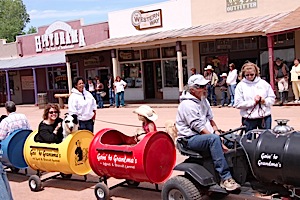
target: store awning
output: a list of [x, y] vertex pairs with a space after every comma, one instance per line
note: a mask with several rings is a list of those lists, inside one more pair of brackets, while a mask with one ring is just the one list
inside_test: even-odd
[[271, 35], [282, 33], [280, 32], [285, 32], [300, 29], [300, 7], [298, 8], [292, 12], [283, 19], [281, 20], [265, 32], [268, 34], [273, 34]]
[[108, 39], [79, 49], [69, 50], [66, 51], [66, 54], [72, 54], [81, 53], [118, 48], [136, 47], [143, 46], [147, 43], [147, 45], [154, 45], [179, 41], [203, 40], [221, 38], [239, 37], [237, 36], [244, 37], [249, 36], [266, 35], [266, 31], [272, 27], [277, 23], [282, 20], [292, 12], [284, 12], [286, 13], [281, 13], [263, 16], [252, 17], [244, 19], [239, 19], [231, 21], [215, 23], [211, 24], [203, 25], [187, 28], [166, 31], [148, 34], [138, 35], [126, 37]]
[[66, 63], [65, 52], [61, 52], [57, 53], [52, 53], [41, 55], [31, 56], [27, 57], [23, 57], [12, 59], [10, 59], [0, 60], [0, 70], [11, 70], [28, 68], [35, 67], [35, 68], [39, 67], [43, 67], [57, 65], [61, 65]]

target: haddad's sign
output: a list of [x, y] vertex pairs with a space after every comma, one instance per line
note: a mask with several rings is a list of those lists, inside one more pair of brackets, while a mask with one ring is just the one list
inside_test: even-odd
[[77, 29], [79, 30], [74, 29], [68, 24], [67, 23], [58, 21], [50, 25], [46, 30], [44, 35], [35, 36], [35, 40], [36, 52], [42, 52], [43, 48], [47, 51], [56, 51], [58, 50], [74, 48], [74, 44], [78, 44], [80, 46], [78, 47], [86, 46], [85, 40], [84, 33], [82, 29]]
[[145, 12], [141, 10], [137, 10], [133, 12], [131, 17], [132, 25], [138, 30], [149, 29], [151, 28], [162, 27], [162, 13], [161, 9], [156, 10], [150, 11]]
[[257, 0], [225, 0], [227, 1], [227, 5], [226, 9], [228, 13], [229, 12], [248, 9], [255, 8], [257, 8]]

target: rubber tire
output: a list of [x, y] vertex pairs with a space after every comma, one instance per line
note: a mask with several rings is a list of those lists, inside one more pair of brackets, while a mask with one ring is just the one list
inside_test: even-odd
[[138, 187], [140, 183], [141, 182], [138, 182], [131, 180], [126, 179], [126, 182], [128, 186], [133, 187]]
[[[191, 181], [187, 178], [183, 176], [175, 176], [167, 181], [163, 186], [161, 195], [163, 200], [200, 200], [203, 198], [202, 197], [199, 190], [197, 188], [193, 183], [192, 181]], [[178, 195], [174, 197], [173, 195]], [[175, 193], [172, 195], [172, 194], [169, 193]]]
[[42, 182], [39, 176], [35, 175], [31, 175], [28, 181], [30, 189], [35, 192], [40, 191], [42, 188]]
[[107, 185], [101, 182], [102, 183], [98, 183], [95, 187], [94, 192], [97, 199], [98, 200], [109, 200], [110, 198], [109, 193], [109, 189]]
[[72, 176], [72, 174], [68, 174], [60, 173], [61, 177], [64, 179], [70, 179]]

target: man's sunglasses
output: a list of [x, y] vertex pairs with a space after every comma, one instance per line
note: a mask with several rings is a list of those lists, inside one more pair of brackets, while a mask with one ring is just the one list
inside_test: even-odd
[[195, 83], [194, 88], [198, 89], [202, 89], [206, 88], [206, 85], [200, 85], [196, 84]]
[[49, 111], [49, 114], [54, 114], [54, 113], [58, 114], [60, 112], [56, 111]]

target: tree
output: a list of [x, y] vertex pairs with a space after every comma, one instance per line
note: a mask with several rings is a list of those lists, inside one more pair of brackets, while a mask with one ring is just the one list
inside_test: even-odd
[[37, 33], [37, 28], [32, 26], [31, 26], [26, 33], [26, 34], [30, 34]]
[[7, 42], [14, 42], [17, 35], [22, 34], [23, 30], [26, 26], [26, 24], [30, 22], [29, 14], [26, 12], [26, 8], [22, 0], [0, 0], [0, 39], [7, 39]]

